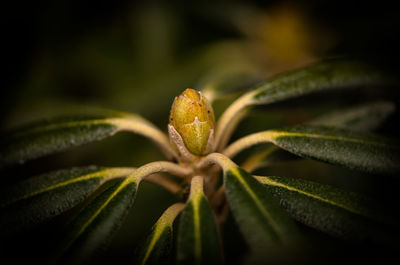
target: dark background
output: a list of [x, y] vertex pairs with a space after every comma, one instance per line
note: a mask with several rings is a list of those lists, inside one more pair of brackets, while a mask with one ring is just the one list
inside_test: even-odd
[[[169, 109], [174, 97], [187, 87], [200, 88], [204, 76], [233, 64], [241, 65], [251, 63], [263, 72], [260, 79], [322, 59], [334, 56], [346, 56], [366, 61], [395, 76], [399, 73], [399, 35], [400, 27], [398, 11], [393, 1], [358, 2], [352, 1], [125, 1], [12, 1], [2, 4], [1, 26], [3, 76], [0, 103], [0, 127], [4, 131], [26, 122], [69, 111], [84, 105], [100, 106], [139, 113], [166, 131]], [[21, 167], [9, 169], [4, 175], [13, 175], [14, 180], [56, 169], [93, 164], [108, 166], [136, 166], [164, 158], [149, 141], [139, 136], [122, 133], [114, 138], [80, 147], [28, 163]], [[127, 222], [111, 247], [106, 261], [116, 262], [128, 259], [138, 240], [144, 236], [160, 213], [176, 199], [152, 184], [144, 184]], [[389, 208], [397, 204], [392, 200], [395, 186], [385, 188], [384, 194], [375, 190], [375, 176], [356, 175], [351, 179], [339, 169], [308, 162], [304, 165], [293, 165], [293, 171], [302, 176], [330, 171], [341, 175], [336, 180], [327, 174], [324, 178], [310, 177], [321, 181], [364, 192], [391, 202]], [[285, 117], [283, 122], [272, 119], [264, 127], [293, 123], [313, 115], [298, 107], [302, 104], [324, 110], [332, 106], [341, 106], [351, 103], [359, 103], [376, 98], [389, 99], [399, 105], [399, 95], [395, 86], [387, 91], [360, 91], [358, 95], [317, 98], [318, 104], [301, 101], [287, 103], [283, 106], [295, 110], [294, 116]], [[397, 125], [400, 112], [396, 111], [379, 132], [389, 136], [398, 137]], [[333, 260], [339, 260], [354, 250], [354, 260], [366, 250], [334, 241], [333, 246], [344, 251]], [[256, 131], [254, 125], [259, 124], [257, 114], [243, 124], [237, 136]], [[238, 239], [238, 245], [230, 246], [231, 254], [244, 245]], [[367, 261], [370, 256], [366, 255], [361, 260]], [[290, 175], [290, 171], [285, 169], [284, 173]], [[322, 242], [331, 240], [323, 237]]]
[[[107, 97], [109, 93], [118, 94], [118, 89], [109, 84], [103, 84], [97, 69], [90, 69], [94, 62], [82, 67], [83, 61], [106, 60], [112, 57], [115, 64], [125, 64], [125, 68], [159, 68], [163, 65], [169, 66], [169, 61], [179, 61], [209, 44], [228, 39], [242, 39], [248, 37], [233, 24], [230, 12], [232, 8], [237, 13], [250, 7], [267, 15], [278, 6], [287, 6], [298, 11], [311, 28], [318, 28], [313, 37], [317, 39], [308, 49], [318, 58], [330, 55], [349, 55], [378, 63], [397, 73], [399, 54], [399, 21], [396, 7], [392, 1], [359, 2], [355, 1], [164, 1], [73, 1], [9, 1], [2, 6], [2, 61], [3, 69], [1, 107], [1, 120], [5, 125], [10, 122], [6, 118], [14, 108], [34, 99], [48, 96], [66, 98], [80, 102], [92, 102], [108, 105]], [[52, 84], [37, 81], [39, 74], [51, 76], [56, 81]], [[157, 65], [147, 65], [145, 58], [139, 58], [141, 53], [146, 53]], [[96, 49], [98, 54], [79, 57], [86, 52], [79, 50], [84, 45], [87, 53]], [[328, 45], [316, 35], [324, 36], [321, 32], [329, 36], [332, 42]], [[135, 86], [135, 78], [131, 78], [131, 90], [140, 90], [140, 86]], [[130, 56], [131, 61], [117, 61]], [[321, 50], [317, 41], [325, 47]], [[153, 36], [145, 31], [154, 31]], [[192, 85], [193, 79], [185, 85]], [[103, 50], [104, 58], [100, 58]], [[166, 34], [161, 37], [156, 34]], [[124, 107], [134, 109], [132, 106]]]

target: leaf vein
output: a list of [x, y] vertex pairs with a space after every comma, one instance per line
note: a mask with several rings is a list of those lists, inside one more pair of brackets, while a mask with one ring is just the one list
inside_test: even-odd
[[359, 211], [355, 209], [339, 203], [333, 201], [322, 197], [296, 188], [292, 186], [286, 185], [282, 183], [277, 182], [273, 180], [268, 177], [255, 176], [256, 179], [261, 183], [268, 185], [285, 188], [285, 189], [303, 194], [314, 199], [319, 200], [346, 210], [353, 213], [360, 215], [365, 215]]

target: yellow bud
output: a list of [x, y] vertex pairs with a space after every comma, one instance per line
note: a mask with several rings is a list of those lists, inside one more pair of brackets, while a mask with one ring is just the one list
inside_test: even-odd
[[214, 113], [212, 107], [202, 95], [199, 91], [187, 88], [182, 94], [175, 98], [175, 99], [170, 112], [170, 116], [169, 127], [174, 127], [169, 129], [170, 137], [172, 141], [176, 144], [181, 151], [180, 143], [173, 134], [177, 132], [181, 138], [187, 150], [192, 154], [199, 156], [205, 155], [211, 152], [215, 123]]

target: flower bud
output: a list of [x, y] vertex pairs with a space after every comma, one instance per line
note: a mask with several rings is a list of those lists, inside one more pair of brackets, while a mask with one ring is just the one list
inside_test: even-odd
[[[215, 120], [213, 110], [211, 106], [200, 92], [187, 88], [182, 94], [175, 98], [175, 99], [170, 112], [169, 131], [170, 137], [181, 153], [184, 148], [192, 154], [198, 156], [202, 156], [211, 152], [214, 134]], [[181, 146], [183, 141], [184, 147]]]

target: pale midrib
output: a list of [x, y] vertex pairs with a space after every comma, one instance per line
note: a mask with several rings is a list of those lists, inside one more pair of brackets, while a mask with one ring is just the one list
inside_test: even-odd
[[144, 257], [141, 263], [141, 265], [144, 265], [147, 261], [150, 255], [153, 250], [156, 243], [158, 241], [162, 234], [165, 229], [169, 227], [165, 226], [164, 226], [157, 224], [155, 230], [154, 234], [149, 245], [147, 249]]
[[93, 173], [76, 178], [68, 180], [68, 181], [61, 182], [33, 192], [17, 198], [7, 203], [7, 204], [11, 204], [16, 202], [17, 201], [23, 200], [45, 192], [49, 191], [78, 182], [97, 178], [103, 178], [102, 182], [104, 182], [110, 179], [124, 176], [125, 175], [129, 174], [129, 172], [126, 172], [127, 169], [107, 169], [109, 170], [104, 170]]
[[175, 173], [178, 175], [187, 173], [187, 170], [173, 163], [169, 162], [160, 161], [158, 162], [152, 162], [141, 167], [135, 170], [135, 172], [127, 177], [102, 205], [91, 217], [82, 227], [76, 236], [74, 240], [71, 241], [68, 247], [73, 243], [75, 239], [79, 237], [94, 220], [101, 212], [120, 191], [132, 182], [136, 182], [137, 187], [141, 180], [147, 176], [153, 173], [167, 171], [165, 172]]
[[177, 156], [171, 146], [167, 136], [155, 126], [146, 120], [139, 117], [133, 116], [128, 116], [124, 118], [108, 118], [92, 120], [80, 121], [76, 121], [66, 122], [54, 124], [43, 126], [29, 130], [25, 132], [18, 134], [19, 137], [30, 134], [34, 133], [38, 133], [45, 132], [51, 130], [57, 130], [65, 129], [82, 126], [93, 125], [104, 125], [115, 126], [114, 130], [111, 134], [115, 133], [119, 131], [128, 131], [136, 133], [144, 136], [149, 138], [160, 145], [167, 154], [173, 157]]
[[[118, 187], [108, 198], [101, 206], [91, 217], [82, 227], [80, 231], [79, 231], [74, 239], [79, 238], [79, 237], [86, 229], [97, 217], [103, 210], [105, 208], [106, 208], [113, 198], [124, 188], [129, 184], [138, 180], [135, 178], [128, 178], [124, 180]], [[76, 240], [71, 240], [70, 244], [71, 244]]]
[[169, 228], [172, 232], [172, 223], [176, 216], [180, 213], [183, 208], [183, 204], [177, 203], [168, 208], [159, 219], [156, 224], [154, 229], [154, 233], [145, 253], [144, 257], [140, 265], [144, 265], [147, 261], [156, 244], [156, 243], [160, 238], [164, 231]]
[[147, 137], [157, 143], [166, 154], [169, 157], [173, 157], [177, 158], [177, 154], [171, 145], [168, 136], [160, 130], [155, 126], [146, 120], [138, 117], [133, 117], [124, 119], [118, 118], [110, 120], [110, 123], [118, 127], [122, 131], [128, 131], [139, 134], [143, 136]]
[[263, 205], [259, 200], [256, 194], [254, 194], [254, 193], [245, 181], [241, 176], [241, 174], [235, 169], [236, 170], [231, 170], [232, 174], [233, 172], [234, 174], [241, 183], [247, 192], [254, 201], [257, 207], [265, 218], [269, 221], [270, 224], [273, 228], [278, 236], [281, 234], [277, 231], [280, 231], [278, 224], [276, 224], [272, 217], [264, 207]]
[[340, 136], [325, 135], [321, 134], [303, 133], [293, 132], [277, 131], [271, 130], [252, 134], [239, 139], [226, 148], [223, 152], [226, 156], [231, 157], [235, 156], [239, 152], [256, 144], [265, 143], [273, 143], [279, 146], [280, 144], [276, 141], [280, 138], [289, 137], [296, 137], [313, 138], [330, 140], [334, 140], [344, 142], [349, 142], [386, 147], [390, 147], [386, 143], [360, 139], [355, 138], [351, 138]]
[[127, 117], [125, 118], [108, 118], [91, 120], [77, 121], [65, 122], [47, 125], [38, 127], [39, 128], [34, 128], [25, 132], [18, 134], [20, 136], [27, 134], [42, 132], [50, 130], [69, 128], [88, 125], [112, 125], [116, 127], [116, 130], [129, 130], [133, 131], [137, 133], [141, 133], [144, 135], [150, 135], [159, 130], [152, 125], [138, 118], [132, 117]]
[[274, 133], [278, 134], [272, 138], [275, 139], [281, 137], [289, 136], [302, 137], [306, 137], [323, 139], [336, 140], [350, 142], [366, 144], [370, 144], [382, 146], [387, 146], [387, 144], [381, 142], [377, 142], [368, 140], [364, 140], [355, 138], [351, 138], [340, 136], [335, 136], [319, 134], [302, 133], [284, 132], [275, 131], [271, 131], [271, 133], [276, 134]]
[[296, 188], [295, 187], [283, 184], [284, 183], [277, 182], [267, 177], [263, 177], [255, 176], [256, 178], [260, 183], [272, 186], [280, 187], [285, 189], [299, 193], [315, 199], [332, 205], [343, 209], [358, 215], [369, 217], [369, 216], [355, 209], [328, 199]]
[[191, 203], [193, 210], [193, 223], [194, 243], [193, 245], [196, 264], [201, 264], [202, 252], [202, 245], [200, 219], [201, 218], [199, 213], [201, 200], [203, 199], [204, 195], [203, 191], [204, 187], [204, 181], [203, 177], [199, 176], [194, 176], [191, 181], [190, 191], [188, 203], [188, 207]]
[[196, 259], [196, 264], [201, 264], [201, 258], [202, 246], [201, 239], [200, 222], [199, 207], [202, 196], [198, 195], [194, 200], [193, 198], [193, 211], [194, 217], [193, 215], [194, 221], [194, 236], [195, 240], [194, 247]]
[[229, 127], [230, 123], [232, 123], [232, 120], [250, 104], [255, 92], [251, 91], [243, 95], [231, 104], [224, 112], [219, 119], [216, 126], [215, 143], [215, 149], [217, 150], [221, 148], [220, 143], [226, 133], [232, 130], [232, 127], [230, 130]]

